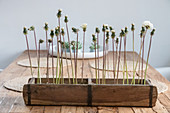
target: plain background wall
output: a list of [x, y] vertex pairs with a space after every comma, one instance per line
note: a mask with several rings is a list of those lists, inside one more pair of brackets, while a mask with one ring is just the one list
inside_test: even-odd
[[[88, 24], [86, 39], [86, 50], [88, 49], [91, 42], [91, 35], [94, 31], [95, 27], [102, 27], [102, 24], [108, 24], [113, 26], [119, 36], [120, 29], [126, 26], [129, 28], [134, 21], [136, 29], [135, 34], [135, 50], [139, 52], [139, 41], [140, 43], [139, 32], [143, 21], [147, 20], [151, 21], [156, 29], [155, 37], [154, 35], [153, 39], [152, 48], [150, 56], [150, 64], [156, 67], [166, 66], [170, 66], [170, 39], [169, 35], [170, 31], [170, 0], [59, 0], [10, 0], [0, 0], [0, 68], [5, 68], [12, 61], [18, 56], [26, 49], [26, 45], [24, 35], [22, 34], [22, 30], [24, 26], [29, 27], [33, 24], [36, 28], [37, 36], [39, 40], [39, 38], [45, 39], [45, 33], [43, 29], [44, 23], [47, 22], [49, 23], [50, 29], [54, 29], [57, 25], [57, 21], [56, 14], [59, 8], [63, 9], [63, 16], [67, 14], [69, 18], [69, 22], [70, 32], [72, 40], [76, 38], [75, 34], [71, 33], [71, 26], [79, 27], [83, 22]], [[127, 49], [132, 51], [132, 41], [131, 32], [129, 32], [127, 42]], [[30, 48], [34, 50], [34, 43], [33, 34], [29, 32], [29, 38]], [[148, 35], [146, 39], [145, 52], [147, 51], [149, 42], [149, 38]], [[82, 34], [80, 34], [80, 41], [82, 37]], [[42, 47], [45, 48], [45, 43]], [[62, 21], [62, 27], [64, 25]], [[145, 54], [145, 60], [146, 58], [146, 53]]]

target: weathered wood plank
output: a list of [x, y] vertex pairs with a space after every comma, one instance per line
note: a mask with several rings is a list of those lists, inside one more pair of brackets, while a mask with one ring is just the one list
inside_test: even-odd
[[97, 111], [98, 109], [98, 113], [119, 113], [118, 108], [116, 107], [98, 107]]
[[61, 113], [76, 113], [76, 107], [72, 106], [62, 106], [61, 109]]
[[45, 108], [44, 113], [61, 113], [61, 106], [45, 106]]
[[35, 106], [31, 109], [30, 113], [44, 113], [44, 106]]

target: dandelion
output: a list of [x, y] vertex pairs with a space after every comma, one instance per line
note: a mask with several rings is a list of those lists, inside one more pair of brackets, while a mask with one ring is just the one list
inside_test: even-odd
[[97, 54], [98, 58], [98, 64], [97, 62], [98, 66], [98, 82], [100, 85], [100, 81], [99, 68], [99, 35], [100, 31], [98, 27], [96, 27], [97, 39], [97, 52], [98, 56]]
[[48, 38], [47, 34], [49, 27], [48, 28], [48, 23], [46, 21], [44, 28], [44, 29], [46, 33], [46, 49], [48, 49]]
[[[53, 82], [54, 84], [54, 65], [53, 52], [53, 47], [54, 49], [53, 44], [54, 32], [54, 30], [51, 30], [50, 34], [52, 41], [52, 70]], [[50, 46], [49, 45], [49, 47], [50, 47]]]
[[83, 57], [82, 64], [82, 81], [83, 83], [83, 78], [84, 66], [84, 51], [85, 39], [85, 33], [87, 28], [87, 24], [83, 24], [81, 27], [83, 30], [83, 52], [82, 59]]
[[102, 84], [104, 84], [105, 80], [104, 82], [105, 74], [105, 69], [104, 71], [105, 65], [105, 34], [107, 25], [103, 24], [102, 30], [103, 32], [103, 70], [102, 75], [103, 73], [102, 78]]
[[75, 71], [76, 85], [77, 83], [77, 63], [78, 51], [78, 35], [79, 29], [77, 29], [73, 27], [72, 29], [73, 33], [77, 34], [77, 38], [76, 45], [77, 46], [76, 49], [76, 58]]
[[41, 83], [40, 76], [40, 44], [41, 44], [45, 41], [41, 39], [39, 41], [39, 47], [38, 52], [39, 50], [38, 55], [38, 78], [37, 83]]
[[[49, 49], [48, 47], [47, 54], [47, 74], [48, 84], [49, 82]], [[50, 47], [51, 42], [52, 44], [52, 39], [48, 39], [49, 47]]]
[[114, 56], [114, 42], [116, 34], [115, 36], [115, 29], [114, 31], [112, 27], [110, 27], [111, 33], [112, 42], [113, 50], [113, 70], [114, 80], [115, 78], [115, 74], [114, 63], [115, 65], [114, 59], [115, 61]]
[[59, 61], [60, 56], [59, 49], [59, 36], [58, 38], [59, 32], [59, 28], [57, 28], [59, 27], [55, 28], [55, 34], [57, 38], [57, 56], [56, 69], [56, 85], [58, 82], [58, 64], [60, 64], [60, 59]]
[[125, 35], [125, 33], [123, 29], [121, 29], [120, 37], [120, 41], [119, 52], [118, 62], [117, 75], [117, 85], [118, 83], [119, 70], [120, 59], [121, 53], [121, 49], [122, 37], [126, 36]]
[[74, 85], [74, 72], [72, 58], [71, 51], [71, 47], [69, 34], [68, 23], [67, 25], [68, 21], [68, 16], [65, 16], [64, 22], [66, 23], [67, 34], [68, 38], [69, 48], [70, 53], [71, 65], [72, 71], [73, 83]]
[[150, 34], [150, 40], [148, 53], [146, 66], [144, 80], [144, 86], [146, 83], [146, 77], [147, 69], [149, 58], [151, 46], [152, 40], [152, 38], [155, 32], [155, 29], [153, 29]]
[[96, 55], [96, 38], [95, 34], [92, 34], [92, 40], [95, 46], [94, 45], [95, 53], [95, 74], [96, 80], [96, 84], [98, 84], [98, 80], [97, 76], [98, 78], [97, 73], [97, 68]]
[[61, 28], [61, 34], [63, 37], [64, 46], [63, 47], [65, 50], [66, 63], [67, 67], [67, 71], [69, 80], [69, 85], [70, 83], [70, 77], [69, 72], [68, 63], [66, 51], [65, 41], [64, 34], [65, 36], [64, 28]]
[[30, 54], [29, 45], [27, 35], [28, 33], [26, 27], [24, 27], [23, 30], [23, 34], [25, 35], [27, 46], [28, 55], [29, 59], [30, 67], [32, 77], [33, 77], [32, 64]]

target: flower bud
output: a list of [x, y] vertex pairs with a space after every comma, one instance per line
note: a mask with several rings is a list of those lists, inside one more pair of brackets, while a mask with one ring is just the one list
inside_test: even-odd
[[106, 30], [106, 37], [109, 38], [109, 30]]
[[116, 44], [120, 43], [119, 42], [119, 38], [117, 36], [116, 40]]
[[151, 32], [151, 36], [153, 36], [155, 31], [155, 27]]
[[46, 22], [44, 27], [45, 31], [49, 31], [48, 30], [49, 26], [48, 28], [48, 23]]
[[27, 30], [25, 26], [23, 29], [23, 34], [26, 35], [27, 35]]
[[61, 35], [63, 35], [64, 37], [65, 31], [64, 33], [64, 28], [61, 28]]
[[87, 28], [87, 24], [82, 24], [81, 27], [83, 30], [85, 32]]
[[116, 35], [115, 36], [115, 31], [113, 30], [111, 30], [111, 35], [112, 39], [114, 39]]
[[62, 14], [61, 15], [62, 9], [59, 9], [57, 15], [58, 18], [60, 18]]
[[133, 22], [131, 25], [131, 31], [134, 31], [135, 30], [134, 26], [135, 26]]
[[111, 32], [112, 29], [113, 30], [112, 26], [109, 26]]
[[96, 27], [96, 33], [100, 33], [100, 31], [98, 27]]
[[35, 28], [36, 27], [32, 26], [27, 30], [32, 31], [36, 30], [35, 29]]
[[52, 41], [52, 39], [48, 39], [48, 42], [51, 43]]
[[59, 30], [57, 26], [55, 29], [55, 35], [58, 36], [59, 34]]
[[54, 36], [54, 30], [51, 30], [51, 31], [50, 35], [52, 39]]
[[39, 42], [40, 44], [44, 42], [44, 40], [40, 39]]
[[92, 34], [92, 39], [94, 43], [96, 43], [96, 39], [95, 34]]
[[125, 34], [129, 33], [128, 32], [127, 27], [125, 27]]
[[66, 15], [64, 21], [66, 24], [68, 21], [68, 17]]

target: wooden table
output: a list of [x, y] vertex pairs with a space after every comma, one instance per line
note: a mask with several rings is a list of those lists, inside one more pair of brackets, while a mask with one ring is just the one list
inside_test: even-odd
[[[3, 83], [7, 81], [8, 80], [15, 78], [15, 77], [26, 76], [30, 75], [30, 69], [25, 67], [19, 66], [18, 66], [16, 62], [23, 59], [27, 58], [27, 51], [24, 51], [20, 56], [7, 67], [4, 71], [0, 73], [0, 113], [8, 113], [6, 112], [13, 113], [119, 113], [147, 113], [166, 113], [170, 112], [170, 82], [167, 80], [158, 72], [151, 66], [149, 66], [147, 77], [153, 79], [158, 80], [167, 84], [169, 88], [169, 90], [164, 93], [160, 94], [159, 94], [157, 102], [155, 107], [151, 108], [133, 107], [91, 107], [71, 106], [25, 106], [22, 96], [22, 93], [16, 92], [9, 90], [8, 90], [3, 87]], [[94, 71], [90, 68], [88, 66], [88, 62], [92, 60], [85, 60], [85, 76], [88, 77], [93, 77]], [[132, 52], [128, 52], [127, 54], [127, 58], [128, 60], [132, 60]], [[36, 52], [35, 51], [31, 51], [31, 57], [35, 57]], [[37, 73], [37, 69], [35, 67], [33, 70], [35, 75]], [[45, 56], [45, 51], [41, 51], [42, 55], [40, 56]], [[77, 69], [79, 70], [78, 75], [81, 75], [81, 69]], [[42, 72], [42, 73], [46, 74], [45, 67]], [[137, 58], [138, 54], [135, 54], [136, 59]], [[129, 76], [132, 76], [132, 73], [129, 73]], [[81, 68], [81, 65], [77, 67]], [[78, 62], [81, 63], [81, 61]]]

